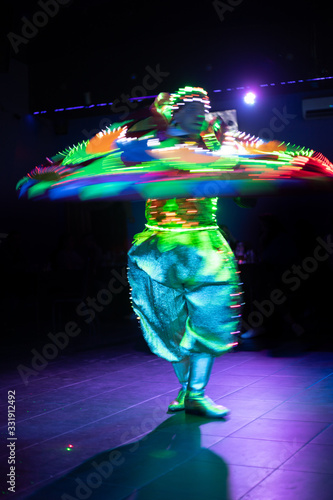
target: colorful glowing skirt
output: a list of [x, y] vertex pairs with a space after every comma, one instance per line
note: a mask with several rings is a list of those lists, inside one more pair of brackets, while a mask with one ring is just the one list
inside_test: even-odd
[[171, 140], [161, 141], [151, 133], [138, 138], [127, 137], [127, 125], [121, 126], [101, 132], [91, 139], [48, 159], [45, 164], [36, 167], [18, 183], [21, 198], [30, 199], [63, 201], [72, 200], [82, 201], [97, 200], [145, 200], [149, 198], [169, 199], [171, 198], [228, 196], [226, 197], [271, 195], [301, 191], [332, 190], [333, 165], [325, 156], [312, 150], [286, 144], [268, 143], [242, 135], [233, 138], [233, 145], [223, 143], [220, 149], [214, 151], [202, 148], [190, 143], [178, 144]]

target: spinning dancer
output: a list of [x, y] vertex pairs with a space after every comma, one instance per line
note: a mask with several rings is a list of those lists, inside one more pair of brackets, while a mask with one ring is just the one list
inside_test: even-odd
[[[129, 261], [128, 279], [132, 290], [132, 305], [139, 318], [144, 336], [152, 352], [171, 362], [181, 386], [178, 396], [169, 406], [170, 413], [181, 410], [204, 416], [221, 418], [227, 415], [228, 409], [213, 402], [204, 392], [210, 377], [214, 359], [236, 345], [235, 336], [238, 332], [240, 300], [241, 294], [236, 265], [232, 252], [216, 223], [217, 198], [199, 198], [187, 197], [168, 200], [148, 199], [146, 203], [146, 230], [135, 236], [135, 243], [128, 253]], [[206, 126], [205, 115], [209, 106], [207, 93], [203, 89], [187, 87], [170, 96], [165, 95], [155, 101], [151, 112], [161, 115], [163, 134], [163, 140], [178, 144], [198, 145], [205, 148], [221, 147], [214, 132]]]
[[47, 159], [46, 163], [36, 167], [19, 182], [20, 198], [53, 200], [146, 199], [146, 230], [134, 236], [134, 243], [128, 254], [128, 277], [132, 292], [132, 305], [139, 319], [144, 336], [152, 352], [172, 363], [181, 386], [178, 396], [168, 407], [171, 412], [182, 410], [207, 417], [223, 418], [228, 413], [227, 409], [215, 403], [204, 394], [215, 358], [235, 346], [240, 322], [241, 296], [237, 267], [231, 250], [216, 222], [217, 197], [212, 197], [212, 185], [214, 195], [235, 197], [264, 195], [276, 191], [305, 190], [314, 187], [332, 190], [333, 164], [321, 154], [309, 149], [274, 141], [268, 143], [243, 132], [229, 132], [218, 118], [209, 123], [204, 117], [210, 106], [207, 91], [196, 87], [185, 87], [170, 95], [162, 92], [150, 107], [150, 114], [140, 121], [132, 119], [102, 131], [92, 138]]

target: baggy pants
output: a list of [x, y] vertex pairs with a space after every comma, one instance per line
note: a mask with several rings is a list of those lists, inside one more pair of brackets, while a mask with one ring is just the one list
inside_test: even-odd
[[185, 232], [145, 231], [135, 236], [135, 241], [128, 254], [128, 279], [131, 289], [131, 299], [133, 309], [140, 321], [140, 325], [145, 339], [153, 353], [171, 362], [181, 361], [187, 356], [194, 353], [207, 353], [216, 357], [227, 351], [237, 343], [240, 321], [241, 293], [239, 275], [234, 257], [229, 245], [219, 230], [199, 230]]

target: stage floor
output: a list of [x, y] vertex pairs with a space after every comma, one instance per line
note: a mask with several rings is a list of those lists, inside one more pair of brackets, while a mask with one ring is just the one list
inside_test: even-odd
[[[28, 371], [21, 377], [17, 368], [19, 364], [32, 369], [32, 356], [3, 365], [1, 379], [1, 438], [2, 498], [41, 500], [105, 499], [110, 500], [164, 500], [168, 499], [215, 500], [331, 500], [333, 495], [333, 352], [306, 352], [272, 357], [268, 351], [252, 352], [241, 351], [229, 353], [216, 360], [207, 390], [210, 397], [231, 409], [230, 416], [220, 422], [187, 415], [182, 412], [171, 415], [166, 413], [167, 406], [177, 393], [178, 385], [171, 364], [153, 355], [135, 340], [125, 345], [106, 346], [80, 352], [66, 353], [66, 349], [57, 357], [37, 369], [36, 360], [33, 373]], [[16, 441], [7, 440], [7, 393], [14, 390], [15, 394]], [[5, 477], [9, 472], [8, 458], [11, 450], [5, 445], [11, 442], [15, 458], [15, 494], [8, 491]]]

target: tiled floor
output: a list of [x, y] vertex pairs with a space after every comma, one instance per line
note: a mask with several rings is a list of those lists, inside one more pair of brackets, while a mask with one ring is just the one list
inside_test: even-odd
[[[135, 343], [99, 348], [89, 351], [63, 354], [30, 372], [25, 385], [15, 366], [9, 362], [1, 377], [1, 458], [3, 477], [9, 472], [7, 441], [7, 390], [16, 389], [16, 494], [9, 492], [4, 479], [1, 485], [3, 498], [42, 500], [104, 499], [113, 500], [162, 500], [166, 499], [217, 500], [333, 500], [333, 352], [305, 352], [298, 356], [272, 357], [268, 351], [252, 352], [241, 350], [216, 359], [207, 393], [213, 398], [231, 409], [230, 417], [221, 421], [209, 420], [180, 413], [173, 415], [166, 414], [167, 405], [177, 392], [178, 386], [171, 364], [137, 347]], [[32, 360], [27, 357], [21, 363], [31, 370]]]

